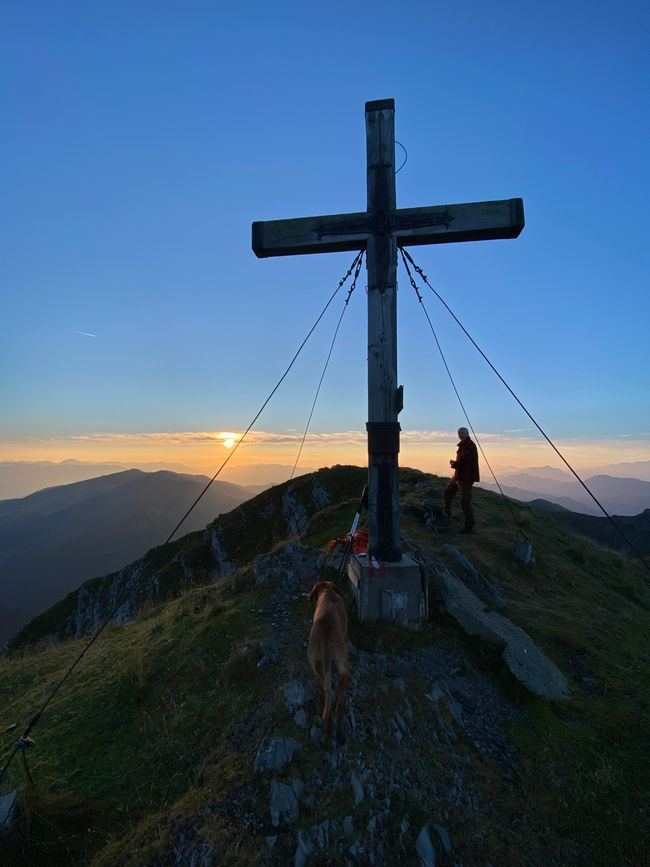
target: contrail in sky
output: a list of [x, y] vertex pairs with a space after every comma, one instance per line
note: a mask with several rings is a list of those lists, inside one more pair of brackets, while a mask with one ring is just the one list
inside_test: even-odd
[[96, 334], [80, 331], [75, 331], [74, 333], [85, 336], [96, 338], [97, 336]]

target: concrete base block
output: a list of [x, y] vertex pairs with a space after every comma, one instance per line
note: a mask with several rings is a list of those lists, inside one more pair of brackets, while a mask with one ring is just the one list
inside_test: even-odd
[[382, 563], [379, 568], [373, 568], [369, 557], [364, 554], [351, 556], [348, 568], [348, 575], [356, 601], [358, 616], [361, 621], [379, 619], [393, 622], [418, 630], [421, 624], [427, 620], [428, 614], [427, 588], [423, 584], [419, 564], [404, 554], [400, 562], [392, 563]]

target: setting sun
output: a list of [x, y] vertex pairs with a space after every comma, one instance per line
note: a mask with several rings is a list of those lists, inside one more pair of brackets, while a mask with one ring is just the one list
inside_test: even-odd
[[233, 447], [238, 441], [238, 437], [235, 433], [228, 431], [223, 431], [217, 435], [217, 436], [223, 446], [229, 449]]

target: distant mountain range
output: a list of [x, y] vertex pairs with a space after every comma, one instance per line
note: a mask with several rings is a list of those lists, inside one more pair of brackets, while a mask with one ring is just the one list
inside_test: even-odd
[[[208, 477], [160, 471], [148, 473], [132, 469], [40, 491], [19, 499], [0, 500], [0, 641], [5, 640], [33, 616], [59, 599], [85, 580], [120, 568], [152, 547], [162, 543], [205, 486]], [[248, 489], [227, 482], [215, 481], [179, 531], [181, 535], [204, 527], [218, 515], [231, 510], [252, 496]]]
[[[42, 489], [56, 485], [66, 485], [85, 480], [136, 468], [131, 464], [125, 464], [117, 462], [91, 462], [68, 459], [60, 462], [42, 461], [0, 461], [0, 500], [23, 497]], [[179, 473], [197, 474], [196, 469], [181, 464], [158, 462], [143, 462], [136, 467], [148, 473], [163, 470]]]
[[531, 507], [547, 512], [563, 529], [588, 538], [603, 546], [629, 554], [639, 554], [644, 557], [650, 554], [650, 508], [640, 514], [632, 516], [613, 515], [616, 524], [633, 547], [633, 551], [626, 543], [622, 536], [606, 516], [599, 517], [577, 513], [565, 509], [558, 505], [541, 499], [536, 499], [528, 502]]
[[[542, 499], [578, 513], [602, 517], [602, 512], [580, 483], [569, 473], [554, 468], [544, 467], [513, 473], [507, 473], [500, 476], [499, 481], [506, 496], [525, 502], [537, 499]], [[650, 507], [650, 481], [629, 477], [617, 477], [601, 474], [583, 477], [588, 488], [610, 514], [623, 515], [637, 515]], [[485, 477], [482, 486], [490, 490], [497, 490], [496, 485]]]
[[[616, 463], [587, 467], [574, 467], [581, 477], [586, 478], [596, 475], [606, 475], [621, 478], [636, 478], [641, 480], [650, 481], [650, 460]], [[499, 475], [504, 477], [522, 473], [532, 475], [538, 478], [553, 478], [559, 480], [569, 480], [574, 477], [565, 469], [546, 465], [541, 467], [532, 467], [524, 469], [509, 466], [501, 467]]]
[[[141, 462], [136, 465], [116, 462], [97, 463], [69, 459], [60, 462], [42, 461], [0, 461], [0, 500], [22, 497], [54, 485], [64, 485], [131, 469], [139, 469], [149, 473], [162, 470], [184, 474], [197, 475], [197, 469], [177, 463], [159, 462]], [[233, 484], [248, 488], [251, 496], [271, 486], [288, 480], [292, 469], [292, 465], [270, 464], [246, 464], [233, 466], [229, 465], [224, 468], [221, 478]], [[315, 471], [309, 467], [300, 467], [298, 473], [303, 474]]]

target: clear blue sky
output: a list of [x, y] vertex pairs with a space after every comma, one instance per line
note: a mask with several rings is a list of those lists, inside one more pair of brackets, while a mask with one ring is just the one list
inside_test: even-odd
[[[398, 204], [404, 207], [522, 196], [528, 225], [518, 240], [412, 248], [429, 277], [553, 437], [650, 439], [648, 273], [650, 7], [644, 2], [415, 2], [406, 6], [385, 2], [306, 4], [302, 2], [21, 2], [3, 7], [0, 59], [2, 207], [0, 211], [0, 439], [6, 442], [97, 432], [241, 430], [247, 425], [353, 257], [347, 254], [257, 260], [250, 249], [251, 221], [365, 209], [365, 100], [389, 97], [396, 99], [396, 136], [408, 150], [408, 162], [398, 176]], [[405, 386], [404, 429], [453, 430], [462, 420], [421, 313], [402, 274], [399, 303], [399, 379]], [[313, 424], [316, 431], [363, 430], [365, 421], [365, 295], [362, 285], [351, 303]], [[429, 306], [477, 431], [498, 433], [530, 425], [432, 298]], [[339, 309], [336, 305], [295, 374], [259, 422], [266, 432], [303, 427]]]

